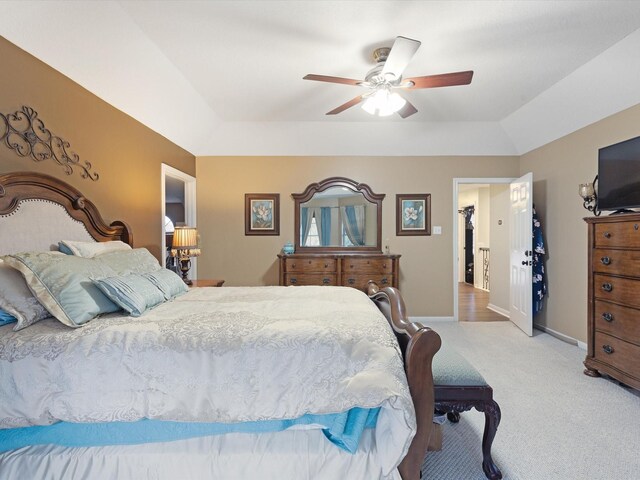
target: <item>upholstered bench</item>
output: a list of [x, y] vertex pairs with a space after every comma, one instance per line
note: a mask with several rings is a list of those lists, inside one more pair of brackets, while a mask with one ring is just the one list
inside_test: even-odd
[[482, 443], [483, 461], [482, 465], [485, 475], [492, 480], [502, 478], [502, 474], [493, 461], [491, 455], [491, 448], [501, 417], [500, 407], [493, 399], [493, 391], [479, 372], [465, 359], [451, 348], [447, 348], [444, 344], [434, 357], [433, 362], [433, 372], [435, 392], [435, 412], [446, 413], [449, 420], [455, 423], [459, 421], [460, 413], [474, 408], [485, 413], [485, 425]]

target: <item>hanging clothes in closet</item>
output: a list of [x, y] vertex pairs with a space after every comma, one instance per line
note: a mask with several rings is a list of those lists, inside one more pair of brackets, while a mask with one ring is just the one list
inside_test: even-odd
[[546, 294], [546, 287], [544, 263], [545, 248], [541, 224], [536, 213], [534, 205], [532, 210], [533, 226], [533, 246], [532, 263], [533, 299], [533, 316], [542, 310], [544, 297]]

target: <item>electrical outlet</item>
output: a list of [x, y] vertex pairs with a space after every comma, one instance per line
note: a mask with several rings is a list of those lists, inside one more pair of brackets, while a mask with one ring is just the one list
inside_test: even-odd
[[442, 233], [442, 227], [440, 226], [434, 226], [433, 228], [433, 232], [431, 232], [435, 235], [441, 235]]

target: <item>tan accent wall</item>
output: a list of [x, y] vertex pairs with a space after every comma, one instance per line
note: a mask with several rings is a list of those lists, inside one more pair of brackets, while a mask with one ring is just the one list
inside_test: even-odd
[[[388, 238], [391, 252], [402, 254], [400, 262], [400, 288], [404, 294], [409, 316], [453, 316], [453, 224], [453, 177], [515, 177], [518, 171], [518, 158], [511, 157], [197, 157], [198, 228], [201, 236], [202, 255], [198, 260], [199, 278], [224, 278], [228, 285], [275, 285], [278, 281], [278, 268], [276, 255], [287, 241], [294, 241], [293, 193], [301, 193], [308, 184], [334, 176], [343, 176], [369, 185], [375, 193], [384, 193], [382, 231], [383, 244]], [[442, 225], [443, 235], [405, 237], [395, 237], [395, 194], [431, 193], [432, 225]], [[280, 236], [244, 236], [244, 193], [280, 193], [281, 215]]]
[[49, 66], [0, 37], [0, 56], [2, 63], [0, 70], [0, 111], [4, 114], [14, 113], [24, 105], [34, 108], [49, 130], [69, 142], [82, 161], [89, 161], [101, 177], [95, 182], [82, 178], [77, 170], [67, 176], [63, 169], [52, 160], [36, 162], [29, 157], [20, 157], [4, 143], [0, 144], [0, 174], [15, 171], [36, 171], [57, 177], [77, 188], [98, 207], [106, 221], [123, 220], [133, 228], [135, 246], [146, 247], [160, 259], [161, 231], [161, 162], [195, 176], [195, 157], [191, 154], [97, 97]]
[[521, 157], [520, 173], [533, 172], [534, 183], [533, 194], [536, 210], [541, 221], [547, 247], [546, 269], [549, 294], [543, 311], [534, 318], [533, 322], [586, 343], [587, 333], [587, 230], [583, 217], [591, 215], [582, 206], [582, 201], [578, 194], [578, 184], [592, 181], [597, 172], [598, 149], [640, 135], [640, 104], [600, 121], [537, 149]]

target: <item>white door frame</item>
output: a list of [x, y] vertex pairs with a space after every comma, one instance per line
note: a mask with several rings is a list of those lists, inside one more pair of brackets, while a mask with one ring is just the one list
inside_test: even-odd
[[[166, 239], [165, 234], [164, 219], [166, 215], [165, 192], [165, 181], [167, 177], [178, 179], [184, 182], [185, 186], [185, 222], [187, 226], [193, 227], [197, 227], [196, 204], [196, 178], [188, 174], [166, 164], [162, 163], [161, 166], [161, 211], [162, 217], [161, 226], [163, 265], [164, 266], [166, 247]], [[190, 271], [190, 278], [197, 279], [197, 257], [192, 258], [192, 265]]]
[[458, 262], [459, 251], [458, 246], [458, 215], [458, 206], [459, 184], [509, 184], [517, 178], [512, 177], [507, 178], [454, 178], [453, 181], [453, 265], [453, 294], [454, 308], [453, 317], [454, 321], [459, 321], [458, 310], [459, 306], [458, 291], [458, 286], [459, 278], [458, 271], [459, 267]]

